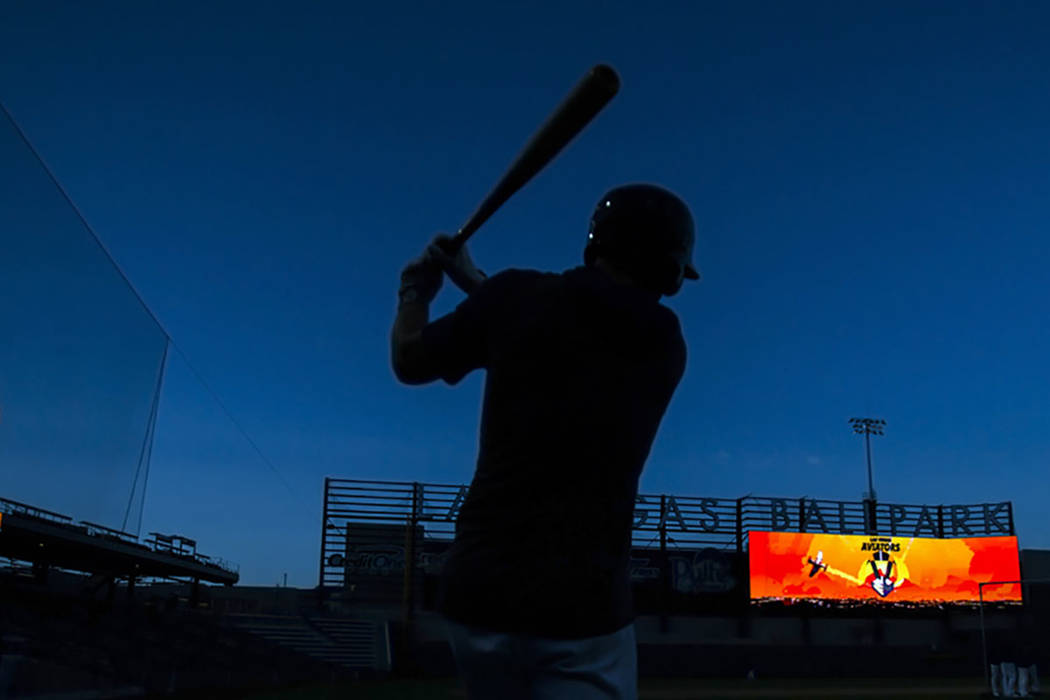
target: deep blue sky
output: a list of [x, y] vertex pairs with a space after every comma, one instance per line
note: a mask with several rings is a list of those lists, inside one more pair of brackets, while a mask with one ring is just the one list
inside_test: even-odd
[[[68, 3], [6, 2], [0, 12], [0, 97], [163, 324], [290, 485], [292, 494], [247, 445], [177, 357], [169, 362], [142, 530], [182, 531], [199, 539], [202, 551], [238, 561], [246, 583], [315, 585], [324, 475], [460, 483], [471, 479], [482, 377], [474, 375], [456, 388], [399, 386], [388, 367], [388, 340], [399, 270], [437, 230], [456, 230], [551, 108], [592, 63], [609, 62], [622, 74], [622, 92], [589, 129], [489, 222], [471, 243], [474, 257], [490, 273], [509, 266], [562, 270], [579, 262], [590, 208], [604, 188], [631, 180], [663, 182], [689, 200], [699, 226], [697, 258], [705, 279], [667, 302], [680, 316], [690, 353], [687, 371], [661, 429], [642, 480], [642, 491], [734, 497], [747, 494], [857, 499], [866, 486], [862, 442], [848, 430], [848, 417], [872, 414], [890, 423], [875, 445], [875, 484], [882, 501], [949, 504], [1013, 499], [1022, 546], [1050, 546], [1046, 520], [1050, 246], [1046, 225], [1050, 195], [1050, 98], [1046, 89], [1050, 4], [1033, 2], [571, 3]], [[446, 285], [435, 310], [448, 310], [460, 294]]]

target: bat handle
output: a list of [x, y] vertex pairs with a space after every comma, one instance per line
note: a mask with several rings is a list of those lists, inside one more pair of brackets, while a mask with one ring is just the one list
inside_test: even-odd
[[464, 227], [457, 232], [445, 246], [446, 252], [453, 255], [459, 251], [473, 234], [477, 229], [476, 225], [473, 227]]
[[442, 240], [437, 241], [436, 243], [445, 253], [451, 257], [453, 257], [458, 253], [465, 243], [466, 238], [457, 233], [455, 236]]

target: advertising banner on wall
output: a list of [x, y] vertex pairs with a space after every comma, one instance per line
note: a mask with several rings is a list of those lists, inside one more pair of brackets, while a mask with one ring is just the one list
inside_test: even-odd
[[[1014, 581], [1020, 578], [1017, 537], [1011, 536], [954, 538], [950, 539], [809, 533], [750, 531], [749, 536], [749, 575], [752, 600], [816, 599], [827, 600], [857, 600], [886, 603], [945, 603], [978, 602], [979, 584], [995, 581]], [[1021, 587], [1018, 583], [984, 586], [984, 601], [1021, 601]]]

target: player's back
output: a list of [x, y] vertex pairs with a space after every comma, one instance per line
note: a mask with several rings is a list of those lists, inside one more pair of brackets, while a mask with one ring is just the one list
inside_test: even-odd
[[458, 517], [456, 542], [446, 561], [444, 612], [456, 620], [494, 628], [557, 637], [591, 636], [619, 629], [633, 617], [627, 572], [633, 508], [637, 482], [660, 421], [684, 368], [685, 348], [676, 316], [652, 294], [618, 283], [600, 269], [582, 266], [557, 275], [517, 270], [498, 274], [479, 291], [481, 296], [458, 309], [479, 330], [477, 363], [487, 370], [477, 471]]

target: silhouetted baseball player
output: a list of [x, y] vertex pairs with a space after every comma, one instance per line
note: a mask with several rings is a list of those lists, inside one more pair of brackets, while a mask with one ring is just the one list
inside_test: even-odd
[[[392, 363], [399, 380], [416, 385], [440, 379], [454, 385], [472, 370], [486, 370], [477, 469], [456, 522], [455, 539], [444, 564], [440, 605], [463, 681], [471, 698], [507, 700], [518, 698], [627, 699], [637, 695], [637, 666], [629, 569], [632, 523], [638, 481], [661, 420], [684, 371], [687, 353], [677, 317], [659, 298], [677, 293], [685, 279], [700, 279], [693, 265], [694, 225], [687, 205], [673, 193], [651, 184], [616, 187], [600, 199], [592, 215], [583, 266], [557, 273], [510, 269], [486, 279], [463, 248], [453, 257], [446, 252], [447, 238], [439, 237], [402, 272], [398, 311], [392, 334]], [[428, 306], [441, 286], [444, 270], [469, 296], [450, 314], [428, 323]]]

